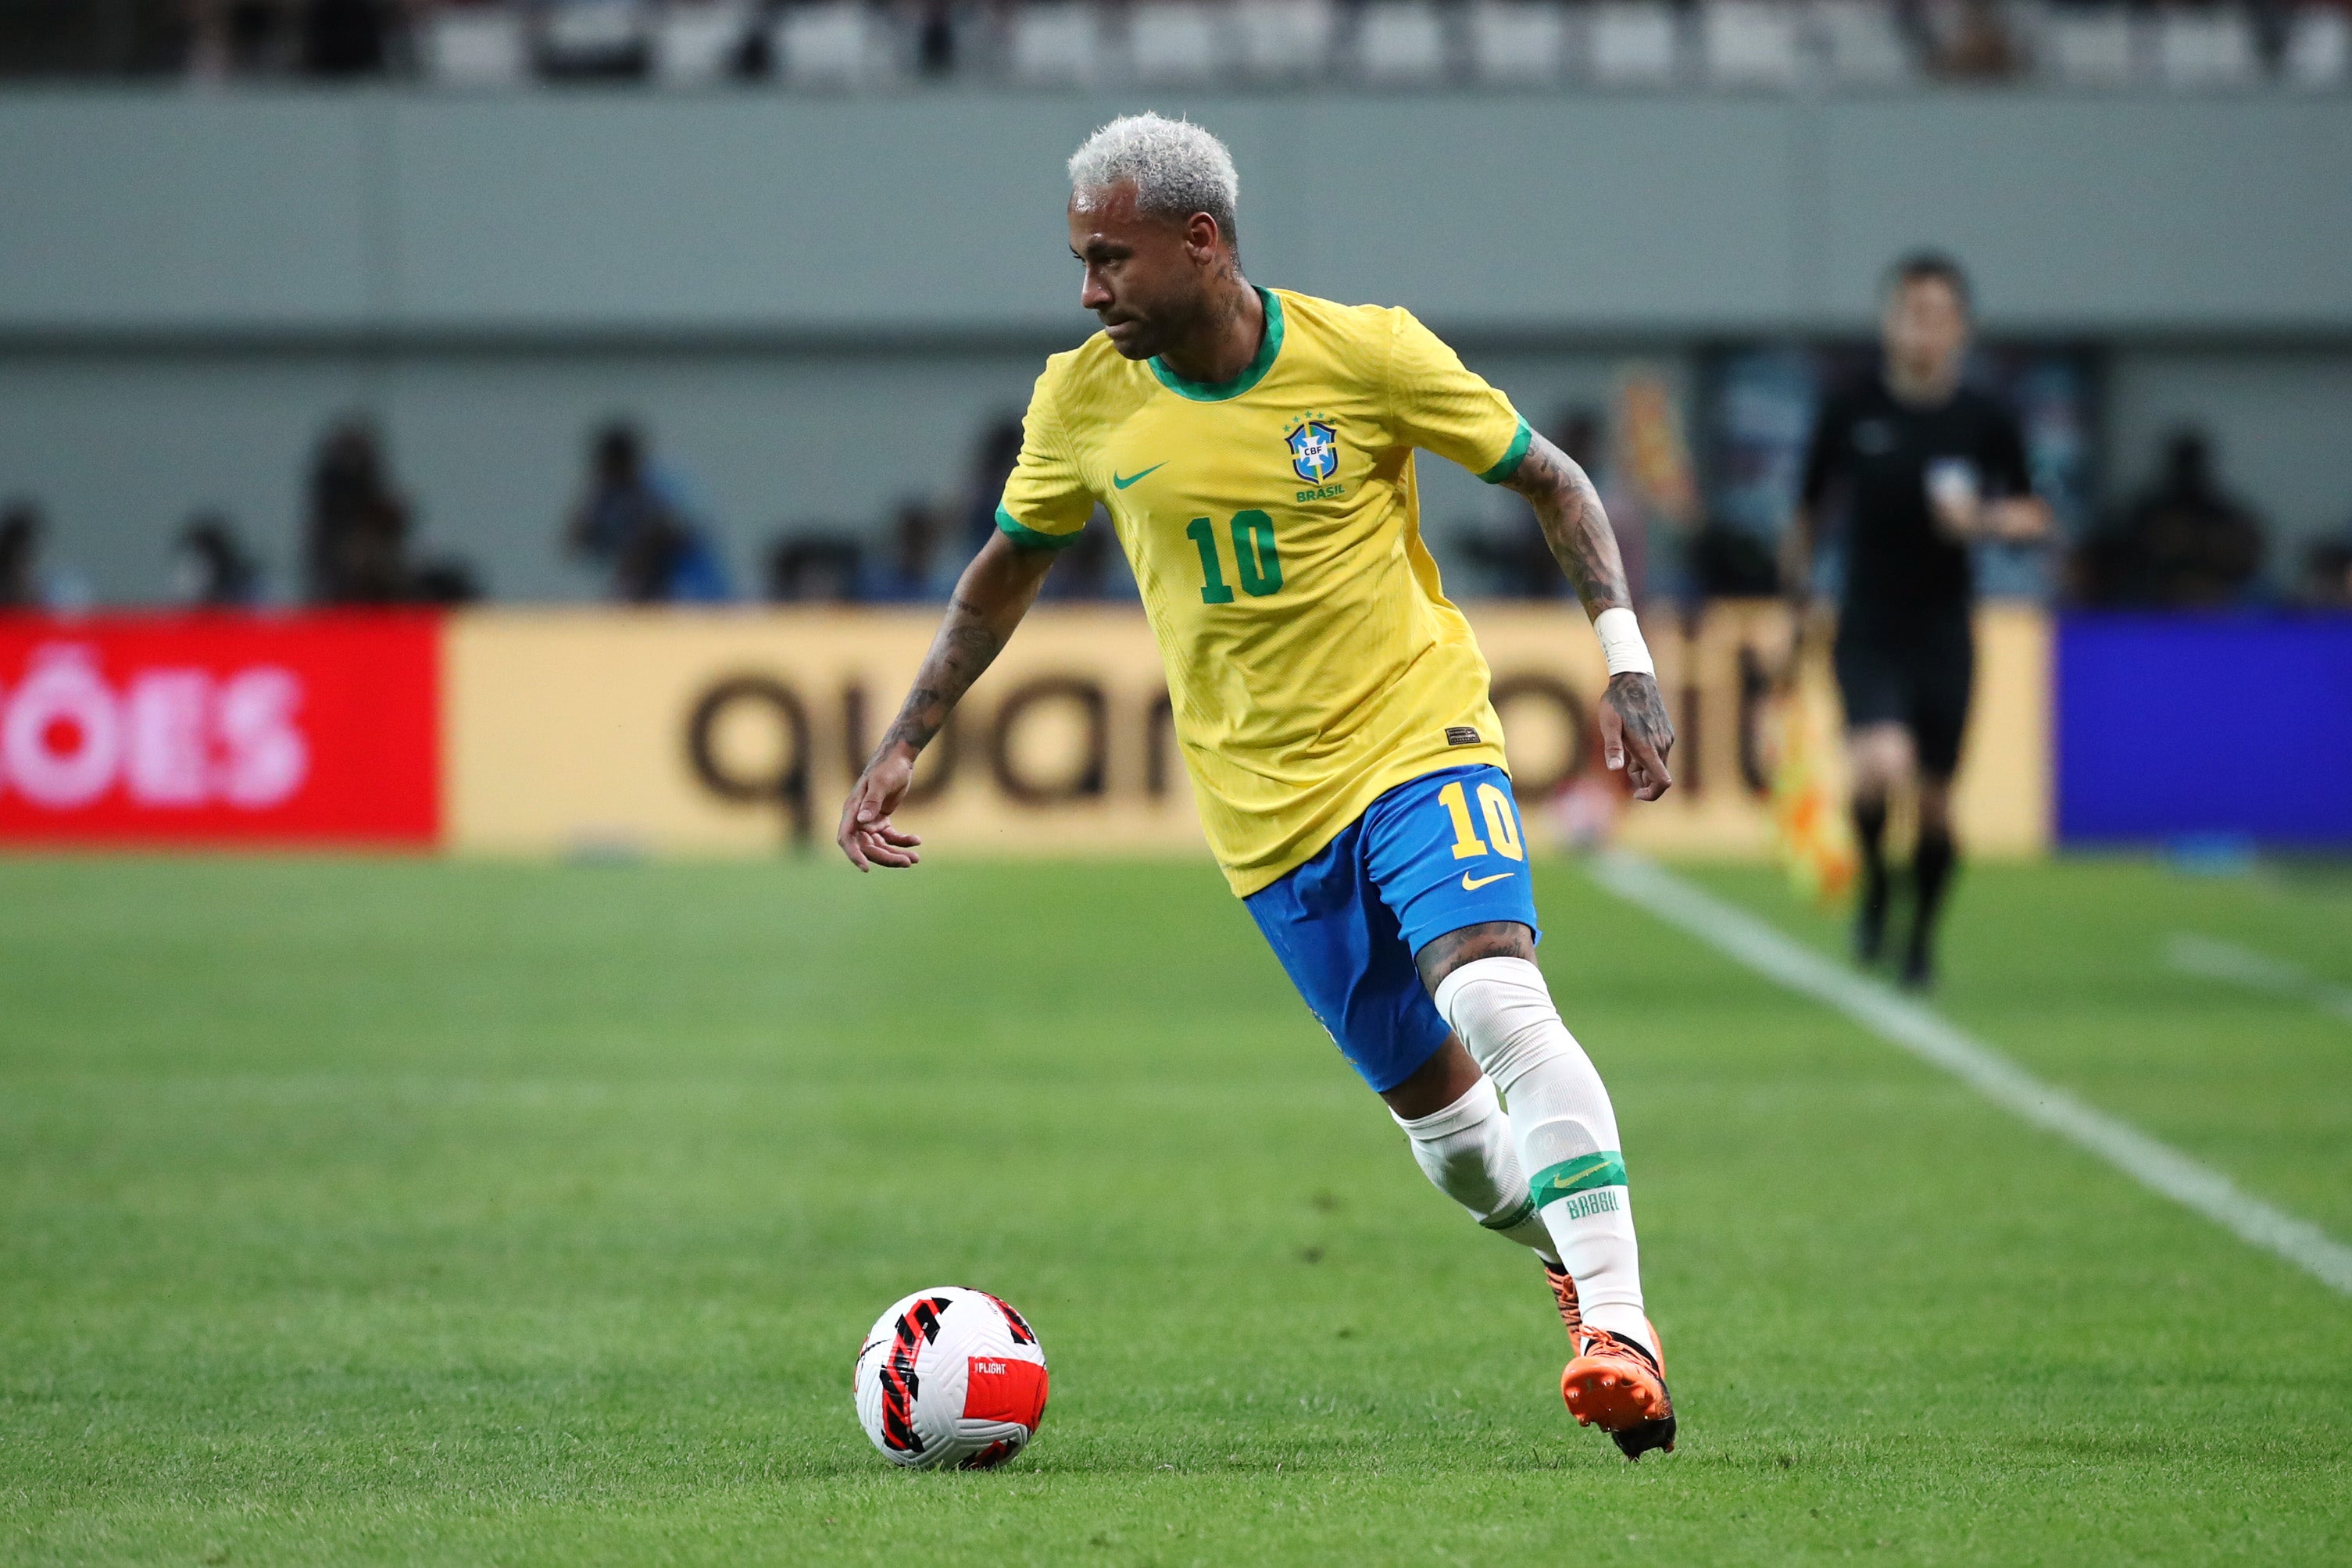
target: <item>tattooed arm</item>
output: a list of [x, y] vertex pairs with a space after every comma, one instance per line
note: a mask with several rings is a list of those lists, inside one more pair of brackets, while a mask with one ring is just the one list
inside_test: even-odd
[[1001, 534], [992, 534], [958, 581], [946, 615], [905, 702], [845, 801], [835, 840], [845, 854], [862, 872], [879, 866], [897, 868], [917, 864], [919, 836], [895, 828], [889, 817], [906, 797], [918, 755], [944, 725], [950, 711], [1003, 648], [1034, 600], [1053, 557], [1048, 551], [1020, 549]]
[[[1507, 486], [1529, 500], [1552, 552], [1579, 595], [1589, 616], [1596, 619], [1605, 610], [1632, 607], [1620, 550], [1596, 490], [1581, 467], [1547, 439], [1538, 435]], [[1673, 782], [1665, 761], [1675, 738], [1654, 676], [1628, 671], [1612, 677], [1600, 706], [1599, 721], [1605, 762], [1612, 770], [1625, 769], [1637, 800], [1656, 800]]]

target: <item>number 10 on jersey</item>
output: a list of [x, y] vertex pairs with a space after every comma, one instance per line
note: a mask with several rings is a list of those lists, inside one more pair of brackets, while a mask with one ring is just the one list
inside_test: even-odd
[[[1265, 511], [1252, 509], [1236, 513], [1231, 520], [1230, 535], [1242, 591], [1254, 598], [1276, 594], [1282, 586], [1282, 573], [1272, 517]], [[1204, 517], [1192, 519], [1185, 531], [1198, 549], [1204, 576], [1201, 592], [1204, 604], [1234, 603], [1235, 593], [1223, 576], [1213, 519]]]

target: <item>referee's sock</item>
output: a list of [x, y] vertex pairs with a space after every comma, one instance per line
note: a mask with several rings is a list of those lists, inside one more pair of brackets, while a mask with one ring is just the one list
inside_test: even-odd
[[1948, 827], [1922, 827], [1917, 835], [1912, 867], [1916, 904], [1909, 946], [1911, 967], [1923, 967], [1932, 949], [1934, 929], [1957, 862], [1956, 845]]
[[1888, 889], [1884, 844], [1888, 811], [1883, 798], [1856, 798], [1852, 806], [1852, 816], [1861, 851], [1863, 876], [1854, 936], [1858, 958], [1866, 963], [1876, 961], [1882, 946], [1888, 900]]

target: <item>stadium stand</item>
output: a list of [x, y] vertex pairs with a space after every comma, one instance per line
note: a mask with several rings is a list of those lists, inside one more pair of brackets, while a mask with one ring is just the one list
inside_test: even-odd
[[724, 79], [734, 68], [743, 44], [753, 26], [750, 7], [727, 0], [704, 0], [700, 3], [667, 5], [657, 14], [652, 34], [653, 78], [663, 86], [681, 88], [701, 87]]
[[1473, 80], [1493, 87], [1540, 87], [1557, 82], [1568, 68], [1572, 32], [1566, 8], [1555, 5], [1521, 3], [1517, 0], [1480, 0], [1467, 13], [1468, 64]]
[[1027, 6], [1012, 14], [1007, 42], [1009, 78], [1021, 86], [1048, 89], [1083, 89], [1094, 86], [1106, 73], [1105, 18], [1097, 9], [1084, 5], [1055, 3]]
[[1318, 79], [1327, 74], [1338, 29], [1337, 7], [1328, 0], [1251, 0], [1234, 9], [1240, 42], [1239, 61], [1243, 78], [1261, 85]]
[[1795, 6], [1774, 0], [1708, 0], [1698, 11], [1700, 45], [1707, 79], [1721, 85], [1788, 89], [1798, 86], [1804, 73], [1799, 13]]
[[2352, 12], [2336, 0], [2253, 0], [2180, 6], [2039, 0], [1014, 0], [992, 6], [947, 0], [888, 5], [838, 0], [257, 0], [231, 6], [134, 6], [135, 27], [105, 19], [121, 9], [89, 0], [0, 11], [0, 76], [183, 73], [208, 79], [396, 75], [467, 89], [514, 89], [536, 79], [647, 82], [676, 89], [747, 81], [824, 92], [889, 90], [915, 77], [1042, 91], [1153, 87], [1431, 89], [1445, 87], [1659, 89], [1694, 85], [1739, 92], [1797, 90], [1806, 84], [1886, 89], [1934, 80], [2011, 81], [2063, 89], [2342, 91], [2352, 85]]
[[1587, 56], [1591, 78], [1598, 85], [1612, 87], [1653, 87], [1667, 85], [1676, 78], [1681, 50], [1673, 10], [1657, 0], [1605, 0], [1593, 7]]
[[434, 84], [457, 88], [500, 89], [520, 86], [529, 77], [530, 63], [524, 21], [520, 12], [505, 7], [443, 7], [427, 14], [421, 37], [422, 74]]
[[789, 87], [822, 90], [843, 90], [880, 84], [889, 74], [889, 56], [877, 19], [865, 6], [851, 3], [810, 5], [789, 10], [777, 20], [770, 35], [772, 57], [779, 64], [783, 80]]
[[1447, 75], [1446, 38], [1435, 6], [1415, 0], [1378, 0], [1363, 9], [1356, 35], [1356, 68], [1363, 82], [1383, 87], [1432, 85]]
[[1130, 14], [1129, 34], [1131, 67], [1135, 81], [1141, 86], [1192, 86], [1210, 83], [1230, 73], [1234, 51], [1224, 7], [1178, 0], [1139, 5]]

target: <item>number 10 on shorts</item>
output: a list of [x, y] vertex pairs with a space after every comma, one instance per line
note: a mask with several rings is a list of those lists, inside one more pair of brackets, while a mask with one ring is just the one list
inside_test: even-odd
[[[1510, 860], [1525, 859], [1513, 805], [1501, 789], [1487, 782], [1477, 786], [1477, 797], [1487, 834], [1493, 841], [1493, 849]], [[1482, 857], [1490, 852], [1488, 843], [1478, 837], [1469, 810], [1464, 783], [1458, 780], [1444, 785], [1435, 799], [1449, 813], [1454, 836], [1453, 853], [1456, 860]]]

